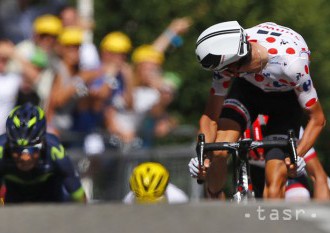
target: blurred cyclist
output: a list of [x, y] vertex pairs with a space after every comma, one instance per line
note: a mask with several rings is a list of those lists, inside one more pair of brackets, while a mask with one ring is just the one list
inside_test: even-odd
[[138, 203], [159, 203], [163, 202], [171, 204], [188, 202], [188, 198], [185, 193], [174, 185], [169, 182], [169, 172], [164, 166], [159, 163], [153, 162], [145, 162], [137, 166], [133, 171], [129, 181], [131, 190], [128, 194], [124, 197], [123, 202], [127, 204]]
[[2, 184], [6, 186], [5, 203], [40, 202], [63, 202], [68, 201], [85, 202], [85, 194], [80, 182], [79, 176], [75, 170], [70, 159], [66, 154], [64, 148], [59, 141], [57, 137], [46, 132], [46, 121], [44, 111], [39, 107], [28, 103], [21, 106], [15, 107], [11, 112], [6, 123], [6, 133], [0, 136], [0, 177]]

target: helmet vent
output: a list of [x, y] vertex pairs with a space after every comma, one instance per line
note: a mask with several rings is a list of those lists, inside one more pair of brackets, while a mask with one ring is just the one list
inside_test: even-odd
[[198, 41], [197, 40], [196, 47], [204, 41], [213, 37], [225, 34], [227, 34], [240, 33], [240, 29], [230, 29], [232, 30], [227, 30], [217, 31], [209, 34], [203, 37]]

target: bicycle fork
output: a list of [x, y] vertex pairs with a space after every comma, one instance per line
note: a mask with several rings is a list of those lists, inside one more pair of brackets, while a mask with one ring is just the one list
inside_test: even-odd
[[235, 184], [234, 189], [233, 201], [237, 202], [238, 203], [245, 202], [248, 200], [255, 199], [255, 196], [251, 179], [250, 172], [250, 167], [248, 161], [239, 159], [238, 158], [236, 153], [236, 156], [233, 156], [233, 184]]

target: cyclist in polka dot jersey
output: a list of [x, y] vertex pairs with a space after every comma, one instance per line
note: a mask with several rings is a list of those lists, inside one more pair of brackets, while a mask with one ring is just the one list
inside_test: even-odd
[[[325, 124], [325, 117], [310, 75], [309, 64], [310, 52], [306, 43], [301, 35], [289, 28], [272, 23], [263, 23], [251, 28], [244, 30], [236, 20], [213, 25], [202, 32], [196, 43], [196, 52], [197, 58], [204, 69], [214, 71], [213, 80], [209, 98], [205, 110], [200, 119], [200, 132], [204, 133], [206, 142], [237, 141], [245, 130], [256, 119], [259, 114], [269, 115], [269, 122], [264, 136], [277, 135], [287, 135], [288, 129], [293, 129], [298, 137], [304, 112], [309, 119], [304, 133], [297, 147], [297, 155], [303, 157], [315, 142]], [[284, 156], [289, 152], [278, 148], [272, 148], [266, 153], [265, 178], [265, 191], [262, 195], [266, 198], [284, 198], [285, 185], [288, 175], [294, 174], [295, 167]], [[191, 175], [200, 179], [205, 179], [205, 187], [209, 197], [219, 198], [226, 179], [228, 153], [224, 151], [218, 151], [212, 153], [211, 159], [206, 159], [203, 167], [198, 167], [198, 174]], [[195, 164], [193, 158], [189, 164], [190, 172]]]
[[[264, 47], [267, 51], [268, 60], [267, 64], [262, 64], [263, 68], [259, 73], [242, 73], [238, 75], [266, 92], [273, 92], [294, 90], [298, 97], [299, 102], [302, 107], [309, 107], [317, 101], [317, 95], [312, 83], [311, 77], [309, 73], [309, 60], [310, 52], [306, 43], [302, 36], [291, 29], [272, 23], [263, 23], [245, 30], [247, 34], [247, 38], [250, 43], [257, 43]], [[216, 71], [214, 74], [216, 80], [213, 84], [215, 90], [222, 92], [227, 90], [220, 90], [221, 88], [228, 89], [231, 78], [231, 73], [227, 76]]]

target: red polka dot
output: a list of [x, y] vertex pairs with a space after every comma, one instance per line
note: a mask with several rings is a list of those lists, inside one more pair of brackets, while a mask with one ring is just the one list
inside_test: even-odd
[[278, 53], [277, 49], [273, 48], [272, 48], [268, 50], [268, 53], [271, 54], [277, 54]]
[[225, 81], [223, 84], [224, 89], [225, 88], [228, 88], [230, 83], [230, 81]]
[[213, 95], [215, 94], [215, 89], [213, 88], [210, 89], [210, 94]]
[[310, 107], [314, 104], [316, 103], [316, 98], [313, 98], [309, 100], [305, 105], [306, 107]]
[[283, 83], [288, 84], [288, 81], [283, 79], [280, 79], [279, 82]]
[[306, 74], [309, 74], [309, 68], [306, 64], [305, 67], [304, 66]]
[[295, 50], [292, 48], [287, 48], [286, 51], [287, 54], [295, 54]]
[[277, 40], [273, 37], [269, 37], [265, 40], [270, 43], [273, 43]]
[[255, 39], [250, 39], [249, 42], [257, 42], [257, 40]]
[[255, 79], [257, 82], [261, 82], [265, 79], [264, 78], [262, 75], [258, 74], [255, 75]]

